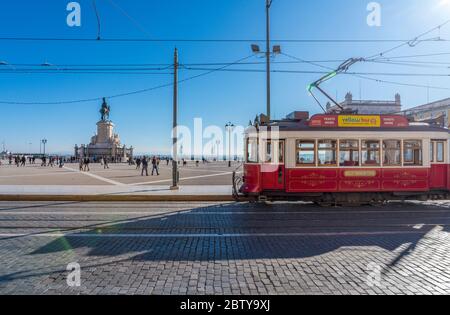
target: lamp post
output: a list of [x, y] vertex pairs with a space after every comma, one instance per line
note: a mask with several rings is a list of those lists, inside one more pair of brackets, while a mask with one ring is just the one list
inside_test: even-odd
[[177, 153], [178, 137], [177, 133], [178, 125], [178, 65], [179, 67], [178, 60], [178, 50], [179, 49], [175, 48], [174, 55], [174, 81], [173, 88], [174, 86], [173, 93], [173, 146], [172, 151], [173, 149], [172, 173], [172, 183], [171, 190], [179, 190], [178, 181], [178, 151]]
[[255, 44], [251, 45], [253, 53], [258, 54], [264, 54], [266, 59], [266, 96], [267, 100], [266, 109], [266, 115], [270, 122], [271, 116], [271, 68], [270, 59], [272, 55], [281, 54], [281, 46], [277, 45], [273, 47], [271, 52], [270, 33], [270, 10], [273, 0], [266, 0], [266, 51], [262, 53], [259, 46]]
[[46, 153], [46, 145], [48, 141], [46, 140], [48, 139], [44, 139], [42, 140], [43, 148], [43, 154], [45, 157]]
[[228, 142], [229, 146], [228, 151], [229, 158], [228, 167], [231, 167], [231, 134], [235, 126], [235, 125], [230, 122], [224, 126], [228, 132], [229, 136]]

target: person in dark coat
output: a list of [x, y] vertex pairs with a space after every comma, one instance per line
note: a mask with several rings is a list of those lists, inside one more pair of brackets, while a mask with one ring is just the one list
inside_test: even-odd
[[141, 176], [144, 176], [144, 171], [146, 174], [146, 176], [150, 176], [148, 174], [148, 161], [146, 157], [145, 156], [142, 160], [142, 167]]
[[159, 175], [158, 165], [159, 163], [156, 157], [154, 156], [152, 159], [152, 176], [154, 176], [154, 172], [156, 169], [156, 173], [158, 177]]

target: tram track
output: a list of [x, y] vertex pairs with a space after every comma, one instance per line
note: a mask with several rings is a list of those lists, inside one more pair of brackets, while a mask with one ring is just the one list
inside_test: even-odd
[[224, 203], [198, 203], [182, 204], [144, 203], [132, 204], [126, 203], [127, 208], [121, 203], [44, 204], [22, 203], [0, 203], [0, 241], [3, 235], [24, 235], [59, 233], [69, 236], [81, 234], [86, 234], [95, 237], [98, 233], [116, 235], [158, 235], [183, 235], [187, 237], [198, 235], [210, 236], [219, 235], [266, 235], [280, 236], [329, 233], [367, 233], [371, 234], [396, 233], [425, 234], [437, 227], [445, 231], [450, 231], [450, 209], [444, 209], [434, 205], [407, 204], [403, 205], [394, 204], [382, 209], [369, 209], [365, 207], [358, 208], [328, 209], [307, 205], [307, 211], [297, 211], [290, 209], [298, 205], [286, 204], [263, 205]]

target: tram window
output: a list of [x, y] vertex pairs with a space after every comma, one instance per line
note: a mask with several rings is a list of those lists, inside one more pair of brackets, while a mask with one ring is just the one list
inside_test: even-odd
[[397, 140], [387, 140], [383, 142], [384, 162], [384, 166], [401, 166], [401, 141]]
[[365, 166], [380, 166], [380, 142], [377, 140], [364, 140], [366, 141], [362, 141], [362, 164]]
[[284, 141], [279, 141], [279, 146], [278, 144], [279, 150], [278, 152], [279, 156], [279, 161], [277, 161], [281, 164], [285, 163], [284, 162]]
[[431, 163], [435, 162], [435, 158], [434, 154], [435, 150], [435, 142], [432, 141], [430, 144], [430, 162], [433, 162]]
[[436, 156], [438, 164], [439, 163], [443, 163], [444, 161], [444, 143], [442, 142], [437, 142], [436, 145], [436, 152], [437, 156]]
[[422, 141], [418, 140], [407, 140], [409, 141], [404, 141], [404, 166], [422, 166], [423, 164], [422, 153]]
[[337, 141], [335, 140], [320, 140], [318, 143], [318, 158], [319, 166], [337, 166]]
[[258, 140], [256, 139], [248, 139], [247, 142], [247, 163], [258, 163]]
[[[282, 141], [274, 141], [270, 140], [266, 142], [266, 149], [265, 154], [264, 163], [276, 163], [283, 164], [284, 162], [284, 142]], [[275, 152], [276, 144], [277, 142], [278, 144], [278, 152]], [[274, 159], [276, 155], [277, 153], [278, 155], [278, 160]]]
[[297, 143], [297, 165], [308, 165], [310, 166], [315, 165], [315, 157], [316, 145], [315, 141], [308, 141], [298, 140]]
[[359, 152], [359, 141], [357, 140], [341, 140], [340, 143], [340, 166], [345, 167], [353, 167], [358, 166], [360, 165]]
[[273, 155], [272, 148], [272, 143], [271, 141], [267, 141], [266, 144], [265, 157], [264, 162], [267, 163], [272, 163], [272, 153]]

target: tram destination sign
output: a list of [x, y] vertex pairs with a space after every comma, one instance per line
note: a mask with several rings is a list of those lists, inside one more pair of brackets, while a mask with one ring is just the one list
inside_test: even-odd
[[316, 115], [311, 118], [309, 125], [310, 127], [323, 128], [404, 128], [409, 126], [409, 123], [406, 117], [401, 116], [397, 115]]

